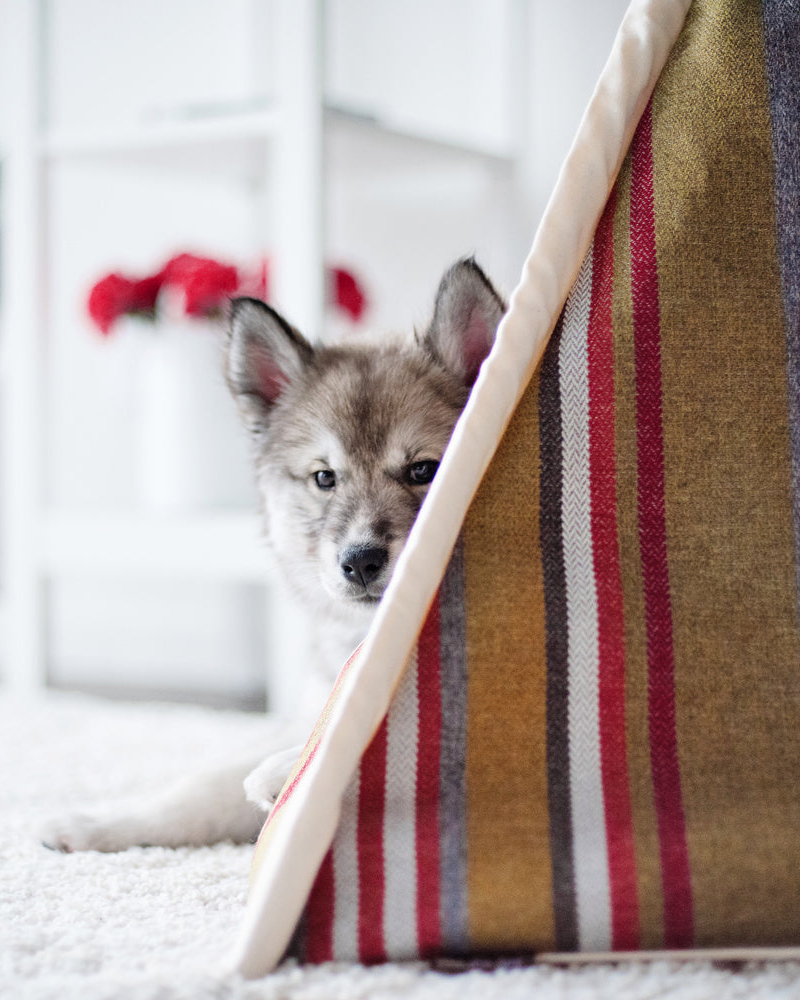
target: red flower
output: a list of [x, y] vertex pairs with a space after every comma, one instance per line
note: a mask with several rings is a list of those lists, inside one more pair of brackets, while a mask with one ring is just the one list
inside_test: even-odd
[[162, 272], [164, 284], [180, 288], [184, 295], [184, 307], [186, 315], [192, 317], [203, 317], [217, 314], [231, 295], [236, 292], [239, 284], [239, 276], [236, 267], [221, 264], [211, 259], [184, 253], [178, 255], [168, 262]]
[[269, 301], [270, 285], [269, 262], [264, 257], [258, 264], [251, 269], [240, 269], [238, 286], [236, 290], [236, 295], [258, 298], [264, 301]]
[[130, 307], [128, 311], [137, 314], [153, 319], [155, 318], [156, 304], [162, 281], [162, 275], [158, 274], [133, 281], [131, 290]]
[[[155, 320], [160, 291], [166, 287], [175, 289], [181, 293], [184, 314], [190, 317], [216, 316], [223, 312], [228, 299], [235, 294], [256, 296], [268, 300], [269, 268], [267, 260], [262, 261], [257, 270], [250, 272], [203, 257], [188, 253], [181, 253], [172, 258], [158, 273], [140, 279], [130, 278], [116, 271], [99, 280], [91, 289], [88, 300], [89, 315], [102, 334], [108, 335], [116, 321], [124, 315], [134, 315]], [[355, 322], [361, 318], [367, 306], [366, 297], [357, 279], [349, 272], [340, 268], [329, 268], [328, 273], [329, 304], [344, 310]]]
[[114, 323], [123, 315], [132, 314], [152, 319], [155, 317], [155, 306], [161, 283], [160, 276], [149, 277], [139, 280], [130, 279], [121, 274], [114, 272], [97, 282], [90, 292], [88, 303], [89, 314], [102, 333], [108, 335]]
[[329, 273], [332, 280], [333, 290], [333, 300], [336, 305], [349, 315], [356, 322], [362, 317], [367, 305], [366, 297], [356, 278], [349, 272], [340, 268], [331, 268]]

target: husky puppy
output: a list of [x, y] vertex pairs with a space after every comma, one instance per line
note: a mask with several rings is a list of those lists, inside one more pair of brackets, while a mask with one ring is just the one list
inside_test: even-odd
[[[226, 377], [252, 441], [265, 533], [281, 576], [316, 624], [315, 662], [327, 692], [341, 666], [366, 633], [480, 367], [491, 346], [505, 305], [475, 261], [465, 258], [449, 269], [439, 284], [432, 320], [423, 333], [333, 346], [313, 345], [263, 301], [246, 298], [233, 301], [227, 344]], [[63, 850], [120, 850], [138, 844], [207, 844], [223, 839], [246, 841], [254, 838], [301, 748], [289, 745], [308, 734], [305, 725], [289, 738], [283, 731], [259, 755], [125, 807], [81, 814], [54, 825], [44, 833], [44, 844]], [[321, 706], [307, 705], [311, 715]]]

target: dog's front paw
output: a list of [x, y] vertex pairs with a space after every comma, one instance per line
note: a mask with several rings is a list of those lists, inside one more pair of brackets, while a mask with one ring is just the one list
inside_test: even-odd
[[87, 813], [77, 813], [70, 816], [48, 822], [39, 831], [42, 844], [47, 848], [67, 853], [91, 850], [109, 851], [115, 848], [107, 846], [108, 832], [104, 825], [97, 817]]
[[83, 851], [116, 852], [138, 845], [145, 845], [151, 842], [150, 831], [142, 825], [141, 819], [134, 814], [116, 815], [109, 813], [87, 811], [60, 818], [45, 824], [39, 831], [42, 844], [47, 848], [67, 853]]
[[248, 775], [244, 782], [245, 795], [249, 801], [265, 811], [269, 811], [277, 800], [289, 776], [302, 748], [298, 746], [269, 756], [253, 771]]

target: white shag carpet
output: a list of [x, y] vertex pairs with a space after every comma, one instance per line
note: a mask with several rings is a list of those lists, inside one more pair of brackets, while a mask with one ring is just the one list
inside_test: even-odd
[[659, 963], [571, 968], [505, 965], [444, 971], [418, 963], [365, 968], [353, 965], [302, 967], [289, 962], [268, 978], [248, 983], [224, 969], [225, 956], [236, 934], [245, 898], [251, 848], [226, 844], [204, 849], [136, 849], [117, 855], [52, 853], [38, 844], [35, 833], [43, 820], [102, 797], [133, 793], [251, 744], [265, 724], [259, 716], [166, 705], [124, 705], [78, 696], [51, 694], [32, 703], [0, 699], [0, 997], [19, 1000], [354, 1000], [365, 998], [432, 1000], [553, 1000], [557, 998], [714, 1000], [800, 997], [800, 965], [776, 962], [737, 967]]

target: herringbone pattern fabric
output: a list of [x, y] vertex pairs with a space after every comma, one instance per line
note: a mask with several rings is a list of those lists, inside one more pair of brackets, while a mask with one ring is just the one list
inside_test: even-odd
[[447, 572], [389, 712], [353, 777], [337, 836], [318, 876], [295, 940], [295, 952], [313, 961], [547, 950], [800, 944], [800, 639], [798, 593], [800, 270], [796, 237], [800, 215], [800, 11], [776, 0], [696, 0], [640, 125], [555, 332], [473, 502]]

